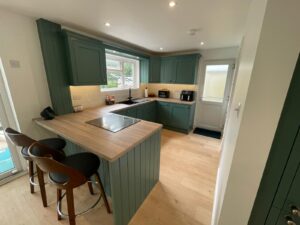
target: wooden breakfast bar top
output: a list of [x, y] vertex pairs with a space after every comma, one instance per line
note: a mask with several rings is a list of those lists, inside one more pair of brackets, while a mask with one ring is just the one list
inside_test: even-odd
[[97, 127], [86, 123], [87, 121], [102, 117], [105, 115], [117, 110], [132, 107], [124, 104], [116, 104], [109, 106], [103, 106], [85, 110], [81, 112], [57, 116], [52, 120], [35, 119], [35, 122], [42, 127], [64, 138], [89, 151], [92, 152], [109, 161], [113, 161], [119, 158], [135, 146], [142, 142], [158, 130], [162, 128], [161, 124], [141, 120], [141, 121], [115, 133]]

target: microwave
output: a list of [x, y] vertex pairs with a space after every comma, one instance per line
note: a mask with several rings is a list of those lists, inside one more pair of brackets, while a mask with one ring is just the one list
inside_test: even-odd
[[158, 97], [163, 98], [169, 98], [170, 94], [170, 91], [168, 90], [159, 90], [158, 93]]

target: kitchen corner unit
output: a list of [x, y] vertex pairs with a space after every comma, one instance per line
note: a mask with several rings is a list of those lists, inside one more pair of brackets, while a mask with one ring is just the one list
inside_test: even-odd
[[39, 119], [35, 120], [37, 124], [50, 131], [68, 140], [68, 149], [70, 154], [80, 151], [89, 151], [98, 155], [101, 159], [100, 172], [101, 179], [104, 183], [105, 191], [112, 199], [113, 216], [115, 225], [124, 225], [128, 224], [130, 220], [143, 202], [159, 179], [160, 164], [161, 132], [162, 125], [142, 120], [135, 124], [115, 133], [97, 127], [86, 123], [87, 121], [101, 117], [112, 111], [125, 107], [123, 104], [110, 106], [102, 107], [83, 111], [85, 112], [74, 113], [58, 116], [52, 120], [45, 120]]

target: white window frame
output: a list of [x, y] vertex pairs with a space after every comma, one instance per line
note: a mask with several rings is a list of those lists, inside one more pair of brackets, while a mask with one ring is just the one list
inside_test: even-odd
[[101, 87], [101, 91], [104, 92], [114, 91], [127, 90], [130, 88], [133, 89], [139, 89], [140, 83], [140, 62], [138, 58], [136, 59], [127, 58], [126, 56], [120, 56], [109, 53], [106, 53], [106, 58], [112, 59], [113, 60], [117, 60], [122, 62], [121, 66], [121, 70], [117, 70], [105, 68], [107, 69], [107, 73], [109, 71], [123, 71], [123, 63], [132, 63], [136, 66], [134, 66], [134, 72], [133, 70], [134, 76], [133, 74], [134, 79], [133, 81], [134, 85], [132, 86], [124, 86], [125, 80], [124, 82], [125, 77], [123, 73], [122, 76], [122, 80], [123, 86], [118, 88], [106, 88], [102, 86]]

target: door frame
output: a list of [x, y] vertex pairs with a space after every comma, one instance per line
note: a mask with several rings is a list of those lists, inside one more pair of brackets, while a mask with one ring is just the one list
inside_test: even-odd
[[271, 211], [274, 200], [277, 194], [281, 194], [278, 188], [281, 183], [281, 180], [284, 173], [294, 144], [295, 136], [299, 130], [300, 122], [300, 106], [299, 102], [300, 96], [300, 55], [299, 55], [287, 95], [276, 131], [263, 175], [256, 197], [248, 223], [248, 225], [255, 225], [259, 224], [263, 225], [266, 223]]
[[[3, 66], [1, 58], [0, 59], [0, 119], [3, 129], [3, 130], [8, 127], [13, 127], [19, 130], [19, 127], [11, 96], [9, 91], [8, 84], [7, 80], [5, 76], [5, 72]], [[20, 158], [19, 149], [8, 140], [6, 139], [7, 140], [7, 144], [10, 150], [14, 165], [15, 165], [15, 169], [11, 171], [6, 172], [0, 175], [0, 181], [8, 177], [24, 170], [26, 166], [26, 164], [20, 160]]]
[[[232, 92], [233, 81], [235, 70], [236, 59], [232, 58], [227, 59], [205, 60], [200, 69], [200, 76], [198, 89], [197, 100], [197, 108], [201, 107], [201, 104], [215, 105], [219, 105], [222, 104], [222, 113], [221, 124], [222, 124], [219, 129], [215, 127], [208, 126], [199, 122], [199, 118], [198, 113], [199, 113], [199, 109], [197, 110], [196, 121], [196, 126], [199, 127], [207, 129], [215, 130], [223, 132], [224, 130], [228, 108]], [[208, 101], [202, 101], [205, 81], [206, 71], [206, 66], [209, 65], [221, 65], [224, 64], [228, 64], [229, 66], [228, 72], [228, 76], [226, 81], [224, 93], [224, 99], [223, 103], [212, 102]]]

